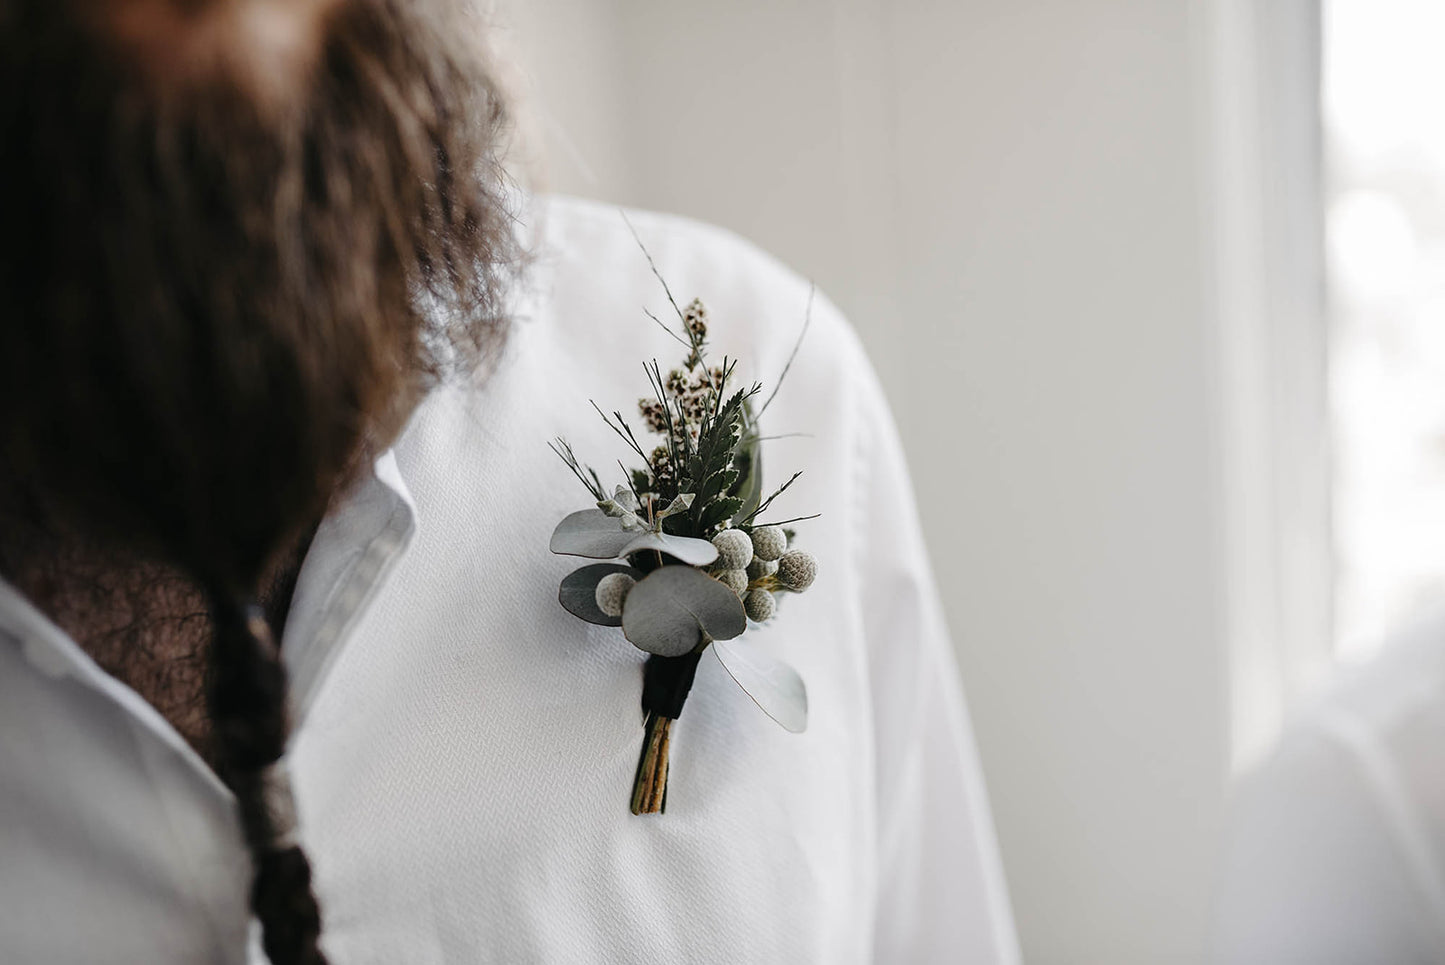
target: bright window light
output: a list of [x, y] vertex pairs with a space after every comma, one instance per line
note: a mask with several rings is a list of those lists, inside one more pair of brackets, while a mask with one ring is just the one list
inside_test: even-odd
[[1330, 351], [1330, 388], [1335, 450], [1336, 616], [1338, 654], [1345, 660], [1366, 656], [1385, 633], [1430, 601], [1445, 601], [1445, 58], [1439, 53], [1445, 34], [1445, 4], [1435, 0], [1324, 0], [1323, 102], [1326, 152], [1326, 242], [1333, 320]]

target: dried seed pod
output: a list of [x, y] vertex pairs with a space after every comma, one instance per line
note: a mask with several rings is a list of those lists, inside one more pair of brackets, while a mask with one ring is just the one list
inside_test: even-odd
[[790, 550], [782, 554], [778, 562], [777, 578], [783, 586], [796, 592], [801, 592], [811, 586], [817, 576], [817, 561], [811, 554], [800, 550]]
[[767, 590], [759, 588], [749, 591], [744, 599], [744, 608], [749, 619], [759, 623], [764, 622], [772, 618], [776, 611], [776, 599], [772, 593]]
[[774, 561], [778, 560], [787, 549], [787, 537], [780, 526], [763, 526], [752, 529], [751, 536], [755, 560]]
[[762, 560], [755, 557], [752, 562], [748, 565], [746, 573], [750, 581], [761, 579], [776, 573], [778, 569], [778, 564], [776, 560]]
[[613, 573], [605, 576], [598, 582], [595, 592], [595, 600], [599, 609], [609, 617], [620, 617], [627, 596], [637, 581], [626, 573]]
[[724, 569], [713, 574], [714, 577], [726, 585], [741, 597], [747, 590], [749, 581], [747, 573], [738, 569]]
[[719, 533], [711, 540], [719, 554], [717, 565], [725, 569], [744, 570], [753, 558], [752, 543], [747, 534], [740, 530], [730, 529]]

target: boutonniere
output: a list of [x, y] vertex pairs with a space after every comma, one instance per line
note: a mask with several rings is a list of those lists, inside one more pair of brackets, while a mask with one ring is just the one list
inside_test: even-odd
[[[801, 475], [796, 473], [765, 496], [759, 420], [777, 391], [760, 404], [761, 384], [732, 389], [737, 360], [710, 367], [707, 360], [708, 317], [700, 300], [683, 308], [666, 292], [678, 319], [676, 329], [652, 317], [687, 350], [682, 366], [664, 372], [656, 361], [644, 364], [652, 395], [639, 401], [639, 417], [661, 444], [644, 446], [619, 410], [601, 417], [642, 465], [630, 469], [618, 461], [626, 483], [607, 490], [596, 471], [581, 463], [567, 440], [555, 440], [553, 448], [586, 488], [597, 505], [567, 515], [551, 535], [551, 552], [603, 561], [583, 566], [561, 580], [559, 603], [582, 621], [621, 629], [620, 637], [646, 654], [641, 702], [645, 736], [630, 801], [634, 815], [665, 810], [671, 727], [681, 714], [701, 657], [710, 646], [734, 682], [771, 718], [793, 733], [806, 729], [807, 701], [805, 685], [795, 669], [742, 638], [750, 623], [762, 624], [776, 617], [780, 595], [805, 591], [818, 573], [814, 556], [792, 547], [795, 534], [787, 525], [813, 516], [767, 522], [768, 507]], [[786, 376], [802, 340], [802, 334], [778, 381]]]

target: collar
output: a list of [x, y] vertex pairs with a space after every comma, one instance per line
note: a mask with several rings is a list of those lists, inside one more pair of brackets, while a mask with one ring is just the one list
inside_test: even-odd
[[334, 663], [343, 642], [411, 540], [416, 528], [416, 505], [403, 479], [393, 450], [388, 450], [374, 462], [373, 473], [362, 480], [320, 524], [302, 565], [281, 641], [282, 655], [289, 676], [294, 728], [299, 728], [324, 677]]
[[[320, 685], [338, 655], [347, 636], [411, 540], [416, 525], [415, 505], [391, 449], [374, 461], [373, 471], [334, 503], [318, 530], [303, 562], [281, 641], [282, 657], [289, 675], [293, 729], [299, 729]], [[99, 667], [82, 648], [13, 586], [0, 577], [0, 636], [11, 637], [35, 671], [53, 678], [70, 677], [98, 696], [119, 706], [142, 729], [153, 734], [227, 793], [211, 770], [178, 733], [147, 701]]]

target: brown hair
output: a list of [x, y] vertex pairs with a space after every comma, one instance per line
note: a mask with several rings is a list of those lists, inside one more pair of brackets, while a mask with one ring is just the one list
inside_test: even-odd
[[[417, 393], [448, 373], [474, 371], [497, 340], [505, 283], [517, 263], [499, 155], [507, 116], [476, 41], [452, 0], [344, 0], [293, 6], [270, 0], [0, 0], [0, 174], [8, 212], [0, 224], [0, 518], [40, 533], [65, 533], [178, 568], [203, 588], [213, 616], [209, 700], [222, 776], [236, 793], [257, 870], [252, 902], [274, 963], [317, 962], [319, 919], [303, 852], [278, 836], [264, 778], [286, 743], [284, 674], [252, 604], [268, 566], [311, 525]], [[283, 17], [307, 5], [307, 42], [266, 48], [267, 30], [231, 29], [251, 7]], [[135, 27], [139, 10], [199, 40], [182, 51]], [[11, 549], [0, 561], [9, 573], [34, 561]]]

